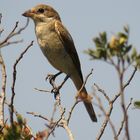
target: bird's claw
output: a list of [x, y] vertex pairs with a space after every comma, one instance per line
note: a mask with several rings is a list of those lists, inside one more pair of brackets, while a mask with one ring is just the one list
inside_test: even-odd
[[54, 84], [56, 76], [52, 74], [48, 74], [46, 78], [45, 79], [46, 81], [49, 80], [49, 82], [51, 85], [55, 85]]
[[45, 77], [46, 82], [47, 80], [52, 81], [52, 80], [55, 81], [56, 76], [52, 74], [48, 74], [46, 78]]

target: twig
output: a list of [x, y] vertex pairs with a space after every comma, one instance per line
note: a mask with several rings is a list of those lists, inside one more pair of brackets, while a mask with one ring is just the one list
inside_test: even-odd
[[46, 117], [45, 117], [40, 114], [38, 114], [34, 112], [28, 112], [26, 113], [34, 116], [34, 117], [38, 117], [47, 121], [50, 122], [50, 120]]
[[[120, 137], [119, 136], [123, 128], [125, 121], [125, 117], [124, 117], [121, 123], [121, 125], [117, 133], [116, 137]], [[133, 97], [132, 99], [131, 97], [130, 102], [128, 105], [126, 109], [126, 112], [128, 110], [132, 103]]]
[[[1, 25], [2, 17], [2, 13], [0, 13], [0, 23]], [[0, 37], [1, 35], [4, 30], [5, 29], [1, 29], [0, 27]]]
[[[106, 112], [104, 108], [100, 98], [94, 93], [93, 93], [95, 98], [96, 98], [98, 102], [98, 106], [103, 113], [105, 117], [105, 119], [101, 127], [100, 132], [97, 137], [96, 140], [99, 140], [103, 134], [106, 126], [107, 126], [108, 120], [109, 122], [109, 123], [112, 129], [114, 136], [115, 140], [119, 140], [116, 138], [115, 139], [116, 135], [116, 131], [112, 121], [111, 122], [110, 116], [113, 108], [113, 104], [110, 104], [110, 102], [108, 100], [107, 98], [108, 103], [109, 102], [110, 105], [109, 108], [108, 112]], [[104, 93], [106, 94], [105, 91]], [[102, 89], [101, 91], [103, 91]]]
[[[24, 27], [20, 28], [17, 32], [16, 30], [18, 27], [19, 22], [16, 22], [16, 23], [13, 29], [12, 30], [3, 41], [0, 42], [0, 48], [1, 48], [10, 44], [10, 41], [9, 43], [7, 43], [9, 39], [10, 39], [15, 36], [20, 34], [23, 30], [26, 30], [24, 29], [28, 26], [29, 22], [29, 20], [27, 17], [27, 21]], [[12, 44], [19, 42], [22, 42], [20, 41], [14, 41], [12, 42], [11, 43]]]
[[[130, 137], [128, 123], [128, 115], [126, 109], [125, 101], [124, 90], [123, 82], [124, 78], [124, 68], [122, 65], [122, 71], [117, 71], [118, 73], [119, 78], [120, 90], [121, 104], [122, 110], [124, 115], [125, 121], [125, 133], [127, 140], [130, 140]], [[123, 66], [123, 60], [121, 60], [122, 64]]]
[[102, 124], [100, 131], [97, 137], [96, 136], [96, 140], [100, 140], [100, 139], [102, 136], [107, 125], [113, 109], [113, 104], [110, 104], [108, 111], [106, 113], [106, 117]]
[[15, 89], [16, 78], [17, 72], [17, 65], [23, 57], [24, 55], [28, 50], [32, 45], [33, 47], [33, 40], [27, 47], [20, 55], [18, 59], [16, 61], [13, 67], [13, 80], [11, 89], [12, 93], [10, 107], [10, 121], [12, 125], [13, 123], [13, 113], [14, 107], [13, 102], [14, 104]]
[[[9, 108], [10, 110], [11, 106], [10, 104], [5, 98], [5, 102], [4, 102]], [[15, 108], [14, 107], [13, 105], [13, 111], [15, 115], [19, 114]]]
[[0, 25], [1, 23], [2, 17], [2, 13], [0, 13]]
[[60, 119], [57, 119], [59, 120], [55, 122], [51, 130], [48, 135], [48, 136], [52, 133], [53, 133], [56, 127], [60, 125], [59, 124], [63, 118], [64, 112], [65, 114], [65, 109], [64, 109], [60, 117]]
[[9, 119], [6, 119], [3, 125], [0, 129], [0, 133], [2, 133], [3, 129], [4, 129], [6, 124], [8, 120]]
[[[100, 140], [100, 139], [102, 136], [108, 123], [110, 119], [111, 114], [113, 109], [113, 105], [114, 103], [118, 98], [119, 96], [120, 98], [120, 93], [116, 94], [112, 100], [111, 99], [110, 100], [108, 96], [107, 98], [107, 95], [104, 90], [102, 90], [99, 86], [97, 87], [96, 87], [101, 94], [102, 92], [102, 94], [106, 99], [109, 103], [109, 108], [107, 112], [106, 110], [106, 115], [104, 116], [106, 116], [103, 122], [100, 130], [96, 138], [96, 140]], [[112, 130], [115, 132], [113, 129]], [[114, 136], [117, 134], [113, 133], [116, 134]]]
[[90, 75], [92, 75], [93, 71], [93, 69], [91, 69], [91, 71], [86, 77], [79, 91], [77, 92], [80, 93], [81, 92], [86, 84], [87, 81]]
[[22, 43], [23, 42], [22, 38], [21, 40], [13, 41], [8, 41], [4, 43], [4, 44], [0, 46], [0, 48], [2, 48], [6, 46], [8, 46], [14, 44]]
[[77, 99], [71, 108], [69, 112], [68, 119], [67, 120], [67, 124], [69, 124], [70, 119], [72, 115], [73, 111], [76, 106], [80, 101], [78, 100]]
[[2, 92], [1, 90], [0, 101], [0, 126], [2, 127], [4, 124], [4, 108], [5, 96], [6, 92], [5, 94], [6, 86], [6, 77], [7, 79], [5, 64], [1, 54], [0, 52], [0, 61], [2, 76], [2, 83], [1, 88]]
[[104, 90], [102, 90], [95, 82], [94, 85], [100, 93], [102, 93], [106, 99], [109, 103], [111, 102], [109, 97]]
[[137, 66], [135, 66], [134, 70], [126, 84], [123, 86], [123, 90], [124, 89], [129, 85], [133, 78], [137, 70]]
[[51, 91], [42, 89], [34, 88], [36, 91], [43, 92], [51, 93]]
[[69, 140], [74, 140], [73, 134], [72, 133], [65, 120], [63, 123], [63, 127], [66, 131], [69, 137]]

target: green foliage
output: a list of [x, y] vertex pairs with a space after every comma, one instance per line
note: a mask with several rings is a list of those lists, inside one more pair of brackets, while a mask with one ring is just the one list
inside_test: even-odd
[[32, 137], [31, 133], [29, 128], [27, 127], [26, 122], [19, 113], [17, 116], [17, 121], [13, 121], [15, 122], [11, 125], [5, 124], [5, 125], [1, 132], [0, 133], [0, 140], [30, 140]]
[[140, 109], [140, 101], [135, 101], [134, 104], [135, 107], [139, 109]]
[[128, 26], [125, 26], [123, 32], [120, 32], [115, 35], [114, 34], [108, 42], [106, 31], [99, 34], [99, 36], [94, 38], [93, 40], [95, 44], [95, 49], [89, 49], [84, 52], [90, 55], [91, 59], [94, 59], [103, 60], [107, 62], [111, 62], [113, 60], [121, 60], [129, 65], [135, 64], [140, 70], [140, 55], [137, 51], [133, 46], [133, 45], [128, 43], [129, 35], [129, 30]]

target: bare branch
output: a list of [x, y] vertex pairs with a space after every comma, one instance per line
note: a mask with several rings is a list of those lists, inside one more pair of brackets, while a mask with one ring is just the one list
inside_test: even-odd
[[[107, 100], [109, 104], [110, 104], [108, 112], [106, 112], [106, 110], [104, 108], [100, 98], [95, 94], [97, 93], [93, 93], [94, 97], [96, 98], [98, 102], [98, 106], [103, 113], [105, 117], [104, 121], [102, 125], [99, 133], [96, 139], [97, 140], [99, 140], [103, 134], [108, 122], [109, 122], [110, 125], [112, 129], [114, 136], [115, 140], [119, 140], [116, 138], [116, 131], [112, 121], [111, 122], [110, 116], [113, 109], [113, 105], [110, 101], [109, 103], [110, 100], [108, 101], [108, 98]], [[99, 86], [98, 88], [100, 89]], [[103, 91], [102, 89], [101, 91]]]
[[0, 133], [2, 133], [3, 129], [4, 129], [6, 124], [8, 120], [9, 119], [6, 119], [3, 125], [0, 129]]
[[50, 120], [46, 117], [45, 117], [40, 114], [38, 114], [34, 112], [28, 112], [26, 113], [34, 116], [34, 117], [38, 117], [43, 119], [49, 122]]
[[42, 92], [51, 93], [51, 91], [43, 89], [33, 88], [37, 91]]
[[[16, 44], [22, 41], [8, 41], [15, 36], [20, 34], [23, 30], [26, 30], [24, 29], [28, 26], [29, 22], [29, 20], [27, 17], [27, 21], [24, 27], [20, 28], [17, 32], [16, 30], [18, 27], [19, 22], [16, 22], [16, 23], [13, 29], [12, 30], [3, 41], [0, 42], [0, 48], [1, 48], [8, 45], [12, 44]], [[10, 42], [11, 42], [11, 43], [10, 44]]]
[[0, 61], [2, 76], [2, 82], [1, 91], [2, 89], [0, 96], [0, 126], [3, 127], [4, 123], [4, 108], [5, 96], [6, 92], [5, 94], [6, 86], [6, 77], [7, 79], [5, 64], [1, 54], [0, 52]]
[[77, 92], [80, 93], [81, 92], [86, 84], [87, 81], [90, 75], [92, 75], [93, 71], [93, 69], [91, 69], [91, 71], [86, 77], [79, 91]]
[[13, 123], [13, 115], [14, 107], [13, 102], [14, 104], [15, 90], [16, 77], [17, 73], [17, 65], [23, 57], [24, 55], [28, 50], [32, 45], [33, 47], [33, 40], [27, 47], [20, 55], [18, 59], [16, 61], [13, 67], [13, 80], [11, 89], [12, 93], [10, 107], [11, 107], [10, 112], [10, 121], [12, 125]]
[[[125, 117], [124, 117], [121, 123], [121, 125], [117, 133], [116, 137], [120, 137], [118, 136], [120, 135], [124, 125], [125, 121]], [[128, 110], [132, 103], [132, 99], [133, 100], [131, 97], [130, 102], [128, 105], [126, 109], [126, 112]]]
[[63, 118], [64, 112], [65, 114], [65, 109], [64, 109], [59, 119], [57, 120], [59, 121], [56, 121], [51, 129], [51, 130], [48, 135], [48, 136], [52, 133], [53, 133], [56, 127], [60, 125], [59, 124]]
[[4, 44], [0, 46], [0, 48], [2, 48], [6, 46], [12, 45], [13, 44], [17, 44], [23, 42], [23, 40], [18, 40], [16, 41], [8, 41], [4, 43]]
[[[4, 30], [5, 29], [1, 29], [0, 27], [0, 37], [1, 35]], [[2, 13], [0, 13], [0, 25], [1, 23], [2, 17]]]
[[63, 127], [66, 131], [69, 137], [69, 140], [74, 140], [73, 134], [72, 133], [65, 120], [63, 123]]
[[99, 133], [97, 137], [96, 136], [96, 140], [100, 140], [100, 139], [102, 136], [107, 125], [109, 121], [109, 119], [111, 115], [113, 108], [113, 104], [110, 104], [110, 106], [107, 112], [106, 113], [106, 117], [103, 122]]
[[67, 124], [69, 124], [70, 119], [72, 115], [73, 111], [76, 106], [80, 101], [78, 100], [77, 99], [71, 108], [69, 112], [68, 119], [67, 120]]
[[129, 85], [133, 78], [137, 70], [137, 66], [135, 66], [134, 70], [126, 84], [123, 86], [124, 89]]
[[0, 13], [0, 25], [1, 23], [2, 17], [2, 13]]
[[101, 89], [98, 85], [94, 83], [94, 85], [100, 93], [104, 94], [103, 95], [109, 103], [111, 102], [109, 97], [104, 90]]

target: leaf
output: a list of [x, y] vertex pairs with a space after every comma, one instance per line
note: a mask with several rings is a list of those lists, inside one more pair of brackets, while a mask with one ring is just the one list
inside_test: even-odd
[[101, 43], [99, 38], [97, 37], [93, 39], [94, 42], [97, 48], [100, 47], [101, 47]]
[[131, 60], [128, 54], [127, 53], [124, 57], [124, 59], [129, 65], [131, 62]]
[[130, 46], [125, 47], [124, 54], [128, 53], [131, 49], [132, 47], [132, 45], [128, 45]]
[[135, 107], [140, 109], [140, 101], [135, 101], [134, 104]]
[[103, 45], [104, 43], [104, 46], [107, 42], [107, 36], [106, 32], [102, 32], [101, 34], [100, 32], [100, 38]]
[[118, 35], [119, 38], [123, 38], [127, 39], [128, 37], [125, 33], [119, 32]]
[[137, 54], [137, 52], [135, 48], [133, 48], [131, 56], [131, 59], [134, 60], [136, 58]]
[[96, 50], [90, 49], [86, 50], [88, 51], [84, 51], [85, 53], [91, 56], [91, 58], [95, 59], [99, 59], [100, 55], [100, 52]]
[[129, 26], [127, 25], [125, 26], [124, 27], [124, 31], [127, 33], [129, 33]]

